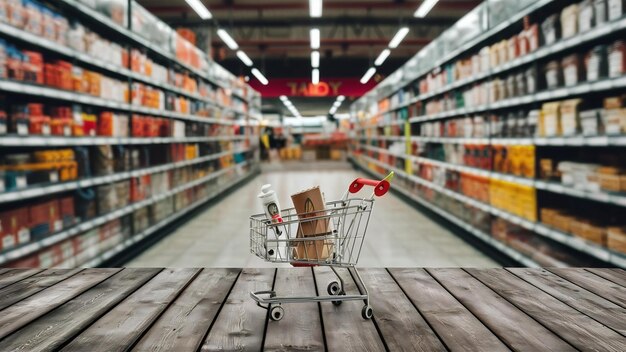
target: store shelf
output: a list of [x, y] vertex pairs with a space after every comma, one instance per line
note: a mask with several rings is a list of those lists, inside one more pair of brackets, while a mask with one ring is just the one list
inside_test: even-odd
[[613, 136], [581, 136], [559, 137], [534, 137], [512, 138], [478, 138], [444, 137], [434, 137], [410, 136], [411, 141], [420, 142], [459, 144], [483, 144], [506, 145], [512, 145], [567, 146], [626, 146], [626, 136], [619, 135]]
[[189, 71], [202, 78], [208, 82], [224, 88], [224, 85], [217, 81], [198, 69], [181, 62], [174, 56], [166, 52], [161, 48], [152, 44], [146, 39], [126, 28], [115, 23], [105, 16], [76, 0], [60, 0], [60, 2], [66, 6], [68, 6], [89, 19], [91, 22], [96, 23], [109, 29], [126, 38], [126, 39], [147, 49], [153, 54], [163, 58]]
[[205, 117], [200, 117], [188, 114], [151, 108], [132, 105], [127, 103], [114, 101], [88, 95], [64, 90], [14, 81], [4, 80], [0, 80], [0, 91], [22, 94], [61, 100], [73, 103], [78, 103], [130, 112], [154, 115], [156, 116], [169, 117], [177, 119], [197, 122], [223, 124], [229, 125], [236, 124], [236, 121]]
[[243, 140], [248, 137], [244, 135], [228, 136], [185, 137], [160, 137], [150, 138], [128, 137], [67, 137], [45, 136], [22, 136], [8, 135], [6, 136], [0, 136], [0, 146], [39, 146], [43, 147], [62, 146], [108, 145], [118, 145], [122, 144], [127, 145], [156, 144], [184, 143], [203, 142], [228, 141]]
[[253, 170], [247, 174], [239, 177], [226, 185], [220, 186], [220, 189], [216, 192], [207, 197], [196, 202], [189, 206], [173, 214], [148, 228], [137, 234], [132, 236], [121, 243], [110, 249], [93, 259], [80, 265], [86, 267], [97, 267], [106, 261], [112, 258], [123, 251], [150, 236], [164, 227], [189, 213], [200, 206], [213, 199], [214, 199], [228, 191], [233, 187], [246, 179], [251, 175], [259, 171]]
[[431, 182], [409, 174], [399, 169], [386, 164], [374, 159], [362, 155], [360, 157], [381, 167], [391, 170], [400, 175], [418, 184], [436, 191], [498, 217], [560, 243], [570, 248], [574, 249], [608, 263], [624, 268], [626, 268], [626, 256], [619, 254], [608, 249], [568, 234], [553, 230], [540, 223], [533, 222], [518, 216], [509, 213], [461, 194], [442, 187]]
[[0, 254], [0, 265], [23, 257], [72, 237], [80, 233], [87, 231], [112, 220], [119, 218], [132, 212], [150, 205], [181, 192], [212, 180], [229, 171], [247, 164], [249, 162], [246, 161], [212, 173], [204, 177], [174, 188], [172, 190], [153, 196], [152, 197], [129, 205], [104, 215], [101, 215], [93, 219], [81, 222], [70, 228], [46, 237], [38, 241], [26, 244], [9, 250], [4, 253]]
[[528, 94], [520, 97], [514, 97], [475, 107], [465, 107], [431, 115], [415, 116], [408, 119], [412, 123], [417, 123], [438, 120], [457, 116], [513, 107], [566, 98], [574, 96], [596, 92], [601, 92], [609, 90], [626, 88], [626, 75], [621, 77], [606, 79], [594, 82], [585, 82], [574, 86], [557, 88], [532, 94]]
[[[609, 34], [626, 29], [626, 17], [614, 22], [598, 27], [593, 28], [583, 33], [580, 33], [572, 37], [560, 40], [552, 44], [538, 48], [537, 50], [526, 55], [515, 59], [490, 70], [471, 77], [459, 80], [434, 91], [429, 93], [421, 94], [402, 106], [390, 109], [389, 111], [396, 110], [406, 106], [444, 94], [461, 87], [475, 83], [498, 74], [518, 68], [522, 66], [568, 50], [578, 46], [587, 44]], [[591, 82], [592, 87], [600, 89], [611, 89], [605, 87], [606, 82]], [[578, 94], [586, 93], [589, 88], [584, 86], [573, 89]]]
[[135, 170], [108, 175], [77, 180], [78, 181], [72, 181], [40, 186], [29, 187], [24, 189], [0, 193], [0, 204], [20, 200], [20, 201], [32, 198], [88, 187], [125, 180], [125, 179], [162, 172], [187, 166], [198, 164], [217, 159], [226, 156], [241, 153], [245, 153], [251, 149], [245, 149], [240, 151], [229, 151], [189, 160]]
[[[391, 185], [393, 189], [431, 210], [484, 242], [496, 249], [510, 258], [526, 267], [539, 267], [540, 265], [517, 251], [506, 245], [480, 230], [444, 210], [425, 200], [407, 191], [401, 187], [397, 186], [392, 183]], [[358, 161], [351, 157], [354, 162], [355, 162], [368, 172], [381, 179], [386, 176], [369, 169]]]
[[619, 206], [626, 207], [626, 195], [599, 191], [589, 191], [577, 189], [570, 186], [566, 186], [556, 182], [551, 182], [533, 179], [495, 172], [462, 165], [458, 165], [426, 158], [410, 155], [403, 153], [392, 153], [385, 149], [361, 144], [360, 146], [364, 149], [371, 150], [379, 153], [383, 153], [397, 157], [415, 160], [420, 163], [429, 164], [444, 168], [450, 170], [467, 173], [475, 175], [519, 184], [536, 188], [541, 190], [575, 197]]

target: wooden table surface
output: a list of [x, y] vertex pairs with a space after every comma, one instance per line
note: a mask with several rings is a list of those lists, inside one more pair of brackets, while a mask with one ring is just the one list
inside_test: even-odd
[[[283, 295], [313, 295], [324, 292], [333, 275], [328, 267], [317, 268], [233, 269], [0, 269], [0, 351], [70, 350], [75, 351], [120, 351], [124, 350], [157, 351], [259, 351], [318, 350], [341, 351], [446, 351], [496, 351], [515, 350], [538, 351], [626, 351], [626, 271], [619, 269], [425, 269], [408, 268], [388, 269], [363, 269], [359, 271], [370, 292], [374, 315], [372, 321], [361, 318], [362, 301], [349, 301], [337, 306], [327, 303], [284, 304], [285, 316], [280, 322], [269, 321], [267, 310], [258, 307], [249, 296], [250, 291], [273, 289]], [[348, 293], [358, 293], [351, 273], [344, 269], [339, 272], [345, 280]]]

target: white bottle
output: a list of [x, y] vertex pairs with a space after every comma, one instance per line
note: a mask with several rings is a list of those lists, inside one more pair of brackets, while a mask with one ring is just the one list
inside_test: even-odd
[[[273, 227], [273, 231], [268, 231], [267, 236], [268, 236], [267, 249], [267, 258], [273, 260], [287, 261], [287, 236], [285, 231], [279, 227]], [[262, 186], [261, 191], [258, 196], [261, 200], [267, 219], [271, 221], [272, 224], [282, 223], [283, 221], [280, 212], [280, 206], [275, 192], [271, 188], [271, 184], [266, 184]]]

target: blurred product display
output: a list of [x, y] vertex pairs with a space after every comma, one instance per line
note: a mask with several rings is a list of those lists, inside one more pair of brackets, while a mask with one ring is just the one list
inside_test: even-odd
[[[182, 36], [133, 1], [130, 22], [127, 1], [115, 0], [81, 1], [66, 0], [58, 1], [12, 0], [0, 2], [0, 222], [0, 265], [4, 267], [61, 267], [96, 266], [139, 242], [257, 171], [258, 126], [248, 115], [250, 111], [260, 111], [260, 96], [243, 82], [215, 63]], [[133, 30], [126, 29], [131, 21]]]
[[[353, 128], [349, 155], [358, 165], [381, 176], [394, 169], [397, 175], [396, 183], [401, 191], [522, 264], [547, 266], [604, 264], [626, 267], [626, 258], [623, 215], [626, 204], [626, 161], [623, 156], [626, 145], [626, 53], [623, 38], [626, 28], [623, 1], [598, 0], [575, 3], [543, 1], [517, 4], [519, 12], [506, 19], [484, 3], [425, 48], [399, 70], [352, 106]], [[460, 34], [468, 21], [474, 21], [483, 33]], [[466, 44], [459, 47], [455, 35], [463, 37]]]

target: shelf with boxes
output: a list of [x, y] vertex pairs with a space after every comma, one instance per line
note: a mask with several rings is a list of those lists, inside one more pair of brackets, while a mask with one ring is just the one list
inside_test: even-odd
[[[231, 165], [188, 182], [183, 182], [175, 187], [167, 187], [163, 190], [154, 190], [149, 197], [131, 203], [128, 198], [125, 204], [111, 204], [100, 214], [98, 205], [98, 214], [78, 221], [73, 221], [75, 216], [72, 211], [79, 211], [88, 212], [90, 209], [79, 209], [86, 204], [77, 205], [67, 200], [67, 215], [62, 204], [58, 211], [56, 206], [51, 207], [47, 202], [41, 202], [26, 208], [20, 208], [2, 213], [3, 219], [12, 225], [4, 229], [2, 245], [10, 244], [9, 248], [3, 248], [0, 252], [0, 264], [8, 266], [21, 266], [23, 258], [66, 240], [70, 240], [80, 234], [100, 227], [130, 214], [134, 215], [146, 208], [207, 183], [218, 178], [223, 175], [229, 175], [232, 180], [232, 172], [248, 166], [247, 162]], [[125, 188], [120, 192], [115, 191], [120, 198], [124, 194], [130, 199], [131, 193]], [[41, 232], [44, 226], [51, 233], [35, 235], [35, 231]], [[159, 216], [164, 219], [175, 211], [166, 211]], [[103, 189], [99, 194], [109, 191]], [[94, 256], [101, 253], [95, 251]], [[87, 208], [92, 207], [95, 205], [87, 205]], [[42, 238], [35, 239], [36, 235]], [[129, 231], [133, 226], [128, 226]], [[162, 178], [165, 182], [167, 178]]]
[[[527, 267], [539, 267], [540, 265], [533, 260], [517, 251], [505, 245], [493, 237], [482, 230], [474, 226], [467, 221], [460, 218], [439, 207], [425, 199], [413, 193], [409, 192], [402, 186], [398, 187], [395, 182], [392, 184], [392, 188], [450, 221], [481, 240], [489, 244], [510, 258]], [[384, 177], [384, 174], [371, 169], [357, 160], [353, 159], [356, 163], [367, 172], [371, 173], [375, 175]], [[400, 178], [404, 174], [400, 170]]]
[[[242, 167], [246, 168], [247, 162], [237, 165], [233, 165], [167, 191], [138, 202], [117, 209], [46, 237], [38, 241], [32, 241], [0, 254], [0, 262], [3, 266], [12, 267], [28, 267], [79, 266], [85, 265], [89, 261], [96, 260], [113, 247], [127, 238], [136, 243], [140, 238], [134, 239], [138, 235], [147, 235], [144, 231], [154, 224], [162, 227], [168, 219], [173, 220], [172, 214], [180, 213], [191, 204], [195, 205], [205, 203], [221, 191], [225, 183], [228, 188], [254, 170], [242, 171]], [[24, 222], [18, 221], [16, 226], [24, 226]], [[122, 224], [122, 220], [133, 224]], [[21, 219], [15, 215], [15, 219]]]
[[[622, 231], [619, 227], [611, 228], [611, 238], [615, 243], [615, 250], [611, 248], [607, 249], [604, 245], [593, 240], [593, 236], [597, 238], [602, 237], [602, 230], [594, 229], [584, 230], [586, 223], [582, 226], [578, 227], [576, 232], [565, 231], [547, 226], [553, 223], [545, 224], [529, 218], [533, 216], [533, 210], [525, 211], [526, 216], [511, 213], [516, 210], [509, 207], [513, 204], [507, 200], [516, 198], [513, 193], [504, 189], [514, 186], [506, 181], [496, 187], [501, 190], [488, 195], [489, 191], [483, 187], [482, 198], [479, 200], [450, 189], [449, 185], [441, 185], [414, 175], [406, 173], [405, 171], [375, 159], [362, 155], [353, 155], [353, 159], [361, 159], [368, 162], [363, 166], [371, 171], [371, 163], [385, 170], [392, 170], [405, 179], [406, 186], [411, 188], [411, 185], [418, 185], [439, 193], [455, 200], [462, 204], [467, 205], [514, 225], [529, 231], [528, 236], [537, 234], [554, 241], [571, 249], [578, 251], [603, 262], [622, 267], [626, 267], [626, 256], [616, 249], [624, 244], [619, 240]], [[503, 201], [493, 201], [494, 193], [502, 193], [496, 198]], [[530, 201], [524, 203], [531, 206], [535, 203]], [[532, 193], [532, 187], [524, 187]], [[576, 262], [575, 258], [570, 258], [572, 262]], [[544, 265], [554, 265], [554, 262]], [[559, 266], [564, 265], [562, 262]]]

